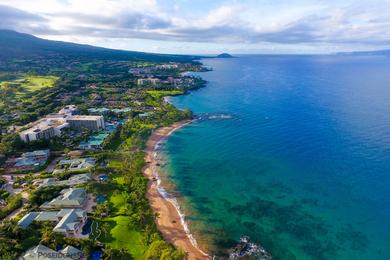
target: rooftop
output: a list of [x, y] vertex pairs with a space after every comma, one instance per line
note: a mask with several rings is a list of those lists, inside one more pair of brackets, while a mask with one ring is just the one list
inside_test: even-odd
[[18, 225], [23, 228], [27, 228], [35, 219], [39, 214], [39, 212], [31, 212], [25, 215], [18, 221]]
[[[43, 245], [40, 244], [26, 251], [22, 258], [25, 260], [51, 260], [55, 259], [68, 260], [72, 260], [72, 259], [65, 256], [61, 257], [60, 257], [59, 253]], [[50, 256], [54, 256], [55, 257], [50, 257]]]
[[[54, 228], [53, 231], [63, 233], [65, 233], [69, 231], [73, 231], [72, 232], [76, 230], [79, 223], [80, 213], [78, 214], [76, 213], [76, 209], [70, 209], [67, 213], [67, 214], [63, 216], [63, 217]], [[80, 211], [78, 212], [83, 212], [84, 216], [85, 215], [85, 211]]]
[[41, 205], [41, 208], [52, 208], [75, 207], [79, 207], [83, 205], [87, 195], [86, 194], [86, 190], [82, 188], [68, 188], [70, 189], [65, 189], [61, 191], [61, 195], [60, 195], [54, 199]]
[[51, 151], [47, 149], [45, 150], [38, 150], [30, 152], [23, 153], [22, 156], [23, 157], [33, 157], [44, 156], [48, 157], [50, 152]]
[[75, 115], [71, 117], [70, 116], [69, 120], [97, 120], [103, 118], [102, 116], [98, 115]]

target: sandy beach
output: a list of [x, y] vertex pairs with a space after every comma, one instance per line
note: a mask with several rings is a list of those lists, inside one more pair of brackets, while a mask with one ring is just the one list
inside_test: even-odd
[[155, 159], [156, 146], [163, 140], [173, 132], [183, 126], [191, 122], [190, 120], [186, 120], [175, 123], [169, 127], [165, 127], [155, 130], [149, 139], [146, 146], [146, 165], [144, 169], [144, 174], [149, 180], [147, 195], [147, 197], [154, 212], [157, 213], [156, 223], [165, 240], [171, 243], [179, 249], [185, 251], [188, 255], [188, 259], [209, 259], [208, 255], [201, 251], [196, 245], [196, 243], [189, 232], [185, 223], [183, 223], [174, 201], [163, 197], [159, 190], [159, 184], [157, 172], [157, 163]]

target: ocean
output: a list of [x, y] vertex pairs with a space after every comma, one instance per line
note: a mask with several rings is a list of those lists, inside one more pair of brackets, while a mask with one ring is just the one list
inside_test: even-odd
[[374, 56], [283, 56], [251, 55], [230, 59], [203, 59], [204, 65], [211, 67], [213, 71], [196, 74], [208, 81], [207, 86], [187, 95], [170, 98], [171, 102], [178, 107], [191, 109], [201, 119], [173, 133], [164, 144], [159, 156], [167, 162], [160, 169], [168, 189], [178, 197], [190, 228], [201, 247], [216, 255], [223, 255], [245, 235], [271, 253], [274, 259], [390, 259], [390, 57]]

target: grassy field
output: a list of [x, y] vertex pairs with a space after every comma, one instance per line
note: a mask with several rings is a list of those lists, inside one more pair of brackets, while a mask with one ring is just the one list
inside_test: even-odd
[[[114, 249], [125, 249], [129, 254], [127, 259], [144, 259], [144, 254], [148, 247], [144, 236], [142, 230], [139, 229], [132, 218], [132, 216], [126, 215], [130, 210], [126, 207], [126, 192], [122, 191], [120, 187], [124, 184], [124, 178], [122, 174], [116, 173], [110, 173], [111, 183], [95, 183], [95, 193], [106, 197], [111, 212], [109, 217], [97, 219], [93, 219], [92, 229], [90, 237], [112, 247]], [[109, 162], [108, 166], [114, 169], [119, 169], [123, 163], [118, 159], [114, 159]]]
[[158, 99], [163, 97], [166, 96], [172, 96], [179, 95], [183, 94], [183, 92], [179, 90], [165, 91], [155, 90], [147, 91], [147, 93], [153, 97]]
[[92, 232], [90, 236], [110, 246], [115, 249], [124, 249], [131, 254], [132, 259], [144, 259], [144, 254], [147, 247], [144, 243], [145, 239], [141, 232], [137, 231], [131, 222], [131, 218], [127, 216], [116, 216], [116, 217], [100, 219], [101, 220], [94, 220], [94, 223], [92, 225]]
[[27, 76], [23, 77], [20, 77], [14, 80], [10, 81], [4, 81], [0, 82], [0, 86], [3, 90], [7, 85], [15, 90], [14, 91], [15, 96], [20, 98], [28, 94], [30, 94], [40, 90], [44, 88], [48, 88], [53, 87], [56, 82], [59, 78], [60, 77], [52, 76]]

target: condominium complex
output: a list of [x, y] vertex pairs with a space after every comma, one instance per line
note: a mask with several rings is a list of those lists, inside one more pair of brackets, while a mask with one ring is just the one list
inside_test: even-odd
[[74, 129], [81, 130], [84, 128], [87, 128], [91, 130], [96, 131], [103, 130], [105, 126], [103, 116], [92, 116], [78, 115], [74, 115], [76, 116], [72, 116], [67, 120], [70, 125], [70, 127]]
[[140, 78], [142, 79], [138, 79], [137, 82], [138, 85], [157, 85], [160, 81], [160, 79], [156, 78]]
[[60, 136], [63, 129], [69, 126], [69, 124], [66, 119], [67, 117], [64, 115], [59, 115], [50, 115], [31, 124], [31, 127], [23, 131], [19, 134], [22, 141], [27, 142], [39, 140], [50, 139], [56, 136]]
[[70, 127], [77, 130], [82, 130], [84, 127], [93, 131], [98, 131], [104, 129], [104, 120], [103, 116], [95, 116], [75, 115], [73, 114], [77, 111], [77, 107], [73, 105], [69, 105], [60, 110], [59, 113], [51, 114], [47, 115], [46, 117], [34, 122], [29, 124], [29, 128], [19, 133], [20, 137], [23, 142], [28, 142], [40, 140], [47, 140], [52, 138], [56, 136], [60, 136], [64, 128]]

